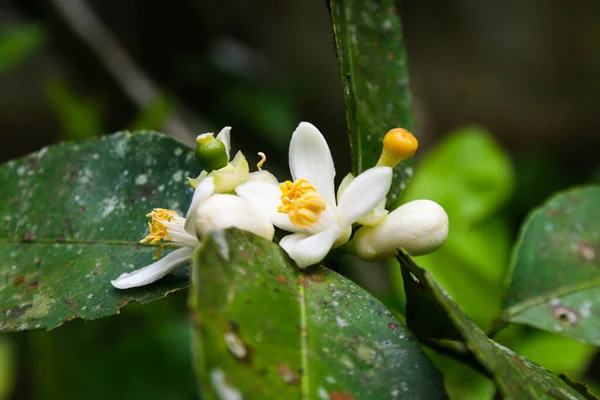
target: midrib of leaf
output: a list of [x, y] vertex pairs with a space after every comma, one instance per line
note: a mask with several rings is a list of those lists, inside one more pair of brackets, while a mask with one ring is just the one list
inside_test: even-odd
[[559, 297], [598, 287], [600, 287], [600, 278], [596, 278], [577, 285], [568, 286], [531, 298], [511, 307], [504, 312], [501, 318], [505, 320], [528, 309], [550, 301], [553, 298]]
[[84, 240], [62, 239], [58, 240], [57, 238], [37, 238], [34, 240], [25, 240], [18, 238], [0, 238], [0, 243], [18, 243], [26, 245], [31, 245], [41, 243], [45, 244], [68, 245], [107, 245], [133, 246], [148, 247], [158, 247], [158, 245], [150, 244], [141, 245], [140, 242], [111, 240]]
[[[359, 132], [360, 128], [358, 123], [354, 124], [353, 122], [356, 118], [356, 108], [353, 99], [356, 92], [353, 82], [354, 71], [352, 59], [352, 49], [350, 45], [350, 38], [347, 26], [349, 7], [345, 6], [344, 0], [339, 0], [344, 19], [339, 25], [340, 29], [338, 33], [338, 25], [334, 15], [336, 14], [333, 10], [335, 6], [336, 0], [331, 0], [330, 3], [333, 29], [334, 33], [335, 46], [337, 50], [339, 59], [341, 60], [340, 67], [342, 78], [342, 84], [347, 83], [347, 88], [344, 88], [344, 93], [349, 137], [353, 154], [353, 160], [357, 161], [353, 168], [355, 174], [359, 174], [363, 170], [362, 159], [362, 138]], [[357, 131], [354, 137], [354, 141], [351, 133], [353, 129]], [[341, 39], [342, 45], [337, 42]], [[353, 148], [353, 144], [356, 144], [356, 148]]]
[[301, 399], [310, 399], [310, 386], [308, 354], [308, 333], [307, 318], [306, 295], [303, 283], [304, 276], [300, 273], [297, 275], [298, 279], [298, 288], [300, 312], [300, 335], [301, 357], [302, 371]]

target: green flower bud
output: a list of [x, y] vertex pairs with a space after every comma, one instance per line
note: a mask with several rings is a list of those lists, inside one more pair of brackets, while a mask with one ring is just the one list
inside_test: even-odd
[[197, 146], [195, 152], [195, 156], [202, 169], [209, 172], [225, 167], [229, 162], [226, 148], [223, 142], [215, 138], [211, 132], [206, 134], [200, 135], [196, 138]]

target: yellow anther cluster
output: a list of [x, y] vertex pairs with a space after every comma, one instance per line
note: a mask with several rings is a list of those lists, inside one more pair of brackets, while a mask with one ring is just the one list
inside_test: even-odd
[[294, 182], [287, 181], [279, 186], [282, 193], [281, 198], [282, 205], [277, 208], [279, 212], [288, 214], [290, 221], [295, 225], [301, 227], [306, 227], [314, 225], [318, 221], [320, 213], [326, 208], [326, 204], [322, 197], [317, 192], [315, 188], [306, 179], [300, 179]]
[[383, 140], [383, 149], [382, 154], [377, 164], [379, 166], [389, 166], [393, 168], [401, 161], [414, 155], [418, 147], [418, 141], [408, 130], [401, 128], [394, 128], [386, 134]]
[[170, 240], [170, 235], [167, 227], [165, 223], [170, 221], [179, 216], [176, 211], [165, 209], [156, 208], [145, 216], [153, 219], [148, 224], [150, 233], [145, 238], [140, 241], [140, 243], [150, 242], [152, 244], [158, 244], [162, 240]]

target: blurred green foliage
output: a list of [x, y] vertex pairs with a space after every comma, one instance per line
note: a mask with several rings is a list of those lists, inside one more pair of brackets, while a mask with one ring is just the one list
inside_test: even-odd
[[0, 74], [5, 73], [17, 66], [28, 57], [34, 54], [41, 46], [44, 42], [45, 38], [45, 33], [40, 25], [32, 23], [4, 27], [0, 27]]
[[191, 342], [186, 307], [186, 292], [171, 295], [162, 301], [146, 305], [132, 304], [122, 311], [120, 316], [92, 322], [75, 321], [53, 331], [37, 331], [26, 333], [22, 343], [26, 355], [19, 362], [27, 366], [27, 384], [19, 387], [21, 391], [13, 394], [15, 398], [58, 399], [169, 399], [195, 399], [197, 387], [192, 365], [190, 348]]
[[96, 136], [104, 132], [103, 127], [102, 111], [98, 102], [92, 99], [87, 99], [80, 95], [61, 78], [57, 78], [48, 81], [44, 88], [47, 97], [57, 119], [60, 125], [60, 139], [65, 140], [82, 140]]
[[449, 217], [450, 223], [448, 239], [441, 249], [432, 254], [418, 258], [418, 263], [433, 273], [435, 277], [448, 291], [469, 316], [482, 326], [486, 326], [500, 312], [504, 290], [504, 279], [508, 264], [512, 236], [507, 216], [501, 212], [510, 197], [516, 178], [508, 155], [493, 139], [491, 135], [480, 128], [468, 127], [449, 134], [422, 160], [401, 199], [402, 203], [418, 199], [429, 199], [437, 202], [444, 207]]
[[[450, 224], [448, 240], [441, 249], [432, 254], [415, 258], [416, 262], [430, 271], [467, 314], [483, 327], [487, 327], [493, 319], [499, 315], [507, 288], [506, 281], [513, 236], [506, 207], [510, 201], [516, 178], [509, 156], [494, 140], [491, 135], [481, 128], [469, 127], [451, 133], [441, 141], [416, 165], [414, 177], [410, 182], [402, 198], [402, 202], [420, 199], [430, 199], [442, 204], [449, 216]], [[596, 351], [593, 347], [584, 345], [571, 339], [530, 328], [514, 326], [502, 331], [496, 339], [518, 353], [556, 373], [564, 373], [580, 378]], [[490, 379], [450, 358], [434, 353], [429, 353], [435, 364], [444, 374], [446, 388], [451, 398], [488, 399], [494, 394], [494, 386]], [[401, 278], [397, 264], [391, 269], [399, 296], [404, 297]]]

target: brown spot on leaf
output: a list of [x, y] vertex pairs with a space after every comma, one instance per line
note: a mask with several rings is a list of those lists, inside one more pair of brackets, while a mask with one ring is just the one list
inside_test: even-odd
[[66, 304], [68, 304], [69, 305], [71, 310], [73, 310], [77, 308], [78, 306], [78, 304], [74, 303], [73, 302], [71, 299], [66, 299]]
[[349, 392], [345, 391], [341, 393], [336, 391], [335, 391], [331, 393], [331, 400], [352, 400], [354, 399], [352, 395]]
[[553, 314], [555, 319], [564, 324], [567, 324], [571, 326], [575, 326], [578, 324], [579, 320], [578, 314], [574, 310], [563, 305], [558, 305], [553, 308]]
[[39, 280], [36, 280], [32, 282], [27, 286], [26, 291], [29, 292], [33, 291], [37, 289], [38, 289], [39, 285]]
[[34, 232], [30, 231], [25, 231], [22, 237], [22, 242], [33, 242], [36, 240], [36, 236]]
[[398, 324], [394, 323], [395, 322], [390, 322], [388, 325], [388, 327], [392, 329], [396, 329], [398, 328]]
[[134, 301], [136, 300], [132, 297], [128, 297], [120, 300], [118, 304], [118, 307], [121, 308]]
[[596, 255], [594, 246], [591, 243], [587, 242], [582, 242], [579, 246], [579, 251], [582, 258], [585, 262], [593, 262], [595, 259]]
[[308, 289], [309, 287], [309, 285], [307, 281], [302, 277], [299, 281], [302, 286], [304, 289]]
[[310, 274], [309, 276], [308, 274], [308, 279], [314, 282], [322, 282], [326, 280], [326, 277], [322, 274]]
[[300, 375], [289, 366], [290, 365], [284, 364], [280, 364], [277, 369], [278, 373], [286, 384], [294, 385], [299, 383], [300, 381]]
[[283, 284], [287, 282], [286, 278], [282, 275], [279, 275], [276, 279], [278, 282]]
[[26, 276], [24, 275], [22, 275], [17, 277], [12, 281], [13, 285], [17, 286], [22, 284], [26, 280]]

